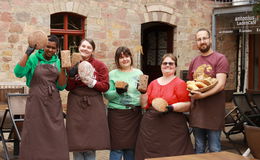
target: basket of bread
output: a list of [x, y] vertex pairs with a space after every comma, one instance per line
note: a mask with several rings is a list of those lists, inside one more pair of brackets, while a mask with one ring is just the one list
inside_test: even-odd
[[209, 77], [203, 77], [205, 78], [196, 79], [192, 81], [188, 81], [186, 82], [187, 84], [187, 90], [190, 91], [194, 91], [205, 92], [213, 88], [218, 82], [219, 81], [215, 78]]
[[192, 81], [187, 81], [187, 90], [190, 91], [194, 91], [205, 92], [213, 88], [218, 82], [219, 81], [215, 78], [212, 78], [209, 74], [211, 70], [212, 72], [212, 67], [210, 65], [206, 64], [203, 64], [198, 67], [197, 68], [194, 72], [193, 77], [194, 80]]

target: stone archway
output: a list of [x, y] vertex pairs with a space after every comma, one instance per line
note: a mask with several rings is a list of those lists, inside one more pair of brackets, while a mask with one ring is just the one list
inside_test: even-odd
[[165, 5], [159, 4], [146, 4], [145, 7], [147, 12], [142, 14], [140, 17], [141, 24], [151, 22], [160, 22], [167, 23], [171, 25], [175, 25], [179, 19], [174, 16], [175, 10], [174, 8]]
[[67, 12], [76, 13], [81, 15], [87, 17], [89, 11], [87, 6], [84, 4], [77, 2], [70, 2], [62, 3], [64, 2], [60, 3], [61, 2], [55, 3], [55, 2], [53, 3], [48, 5], [48, 8], [49, 14], [52, 14], [60, 12]]

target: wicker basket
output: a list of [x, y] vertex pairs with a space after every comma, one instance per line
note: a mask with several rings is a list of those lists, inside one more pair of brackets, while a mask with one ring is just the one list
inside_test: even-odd
[[[216, 85], [218, 82], [219, 81], [215, 81], [214, 83], [204, 88], [201, 88], [197, 90], [193, 90], [194, 91], [205, 92], [211, 89], [216, 86]], [[192, 91], [190, 89], [186, 89], [189, 91]]]

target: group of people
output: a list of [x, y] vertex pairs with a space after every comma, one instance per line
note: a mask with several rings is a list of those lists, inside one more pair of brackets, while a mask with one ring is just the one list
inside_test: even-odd
[[[123, 46], [118, 48], [115, 53], [115, 59], [116, 69], [109, 72], [104, 63], [94, 58], [95, 42], [91, 39], [84, 39], [80, 42], [79, 51], [83, 61], [89, 62], [95, 70], [94, 76], [82, 79], [77, 72], [78, 65], [68, 68], [60, 68], [60, 60], [56, 54], [58, 50], [59, 42], [57, 37], [53, 35], [48, 36], [48, 42], [45, 48], [38, 50], [33, 54], [35, 48], [29, 46], [22, 58], [15, 67], [14, 72], [17, 77], [26, 77], [26, 84], [30, 88], [26, 106], [25, 120], [23, 126], [20, 156], [20, 160], [45, 160], [50, 159], [69, 160], [69, 151], [73, 152], [74, 160], [95, 160], [97, 150], [110, 149], [110, 160], [121, 160], [122, 156], [126, 160], [142, 160], [149, 158], [171, 156], [206, 152], [206, 143], [210, 152], [217, 152], [221, 150], [220, 143], [220, 134], [224, 124], [224, 108], [225, 104], [224, 88], [229, 70], [228, 62], [224, 55], [212, 50], [210, 32], [205, 29], [200, 29], [196, 34], [196, 40], [200, 55], [193, 59], [190, 65], [188, 77], [194, 79], [194, 73], [198, 67], [204, 64], [208, 65], [207, 74], [218, 79], [218, 84], [210, 90], [203, 93], [196, 91], [188, 92], [186, 83], [176, 76], [177, 58], [172, 54], [166, 54], [162, 57], [161, 64], [162, 76], [154, 80], [149, 84], [146, 92], [140, 92], [137, 88], [139, 81], [139, 76], [144, 73], [140, 70], [133, 67], [133, 58], [130, 49]], [[59, 91], [65, 89], [69, 91], [67, 103], [66, 128], [64, 122]], [[159, 97], [165, 99], [168, 104], [166, 112], [159, 112], [152, 107], [152, 100]], [[195, 144], [195, 152], [192, 145], [186, 118], [182, 112], [189, 112], [189, 125], [194, 128]], [[127, 83], [126, 87], [120, 90], [116, 86], [116, 81], [123, 81]], [[103, 95], [108, 101], [107, 107], [104, 103]]]

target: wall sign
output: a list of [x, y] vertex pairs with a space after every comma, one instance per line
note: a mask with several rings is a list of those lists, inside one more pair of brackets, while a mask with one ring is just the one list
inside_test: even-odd
[[258, 16], [251, 14], [253, 13], [232, 13], [228, 14], [222, 14], [216, 15], [216, 33], [223, 34], [227, 34], [238, 33], [236, 34], [243, 33], [249, 33], [260, 34], [260, 17], [256, 17]]

